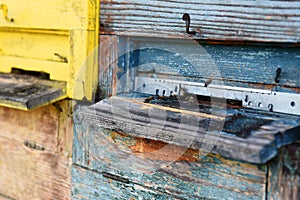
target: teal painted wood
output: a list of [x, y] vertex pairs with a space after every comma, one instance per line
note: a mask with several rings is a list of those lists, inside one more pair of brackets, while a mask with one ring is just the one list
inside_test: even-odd
[[72, 167], [72, 173], [73, 177], [72, 184], [72, 199], [84, 199], [93, 200], [93, 199], [97, 200], [99, 199], [108, 200], [131, 199], [139, 199], [143, 196], [143, 199], [163, 199], [163, 197], [157, 192], [149, 190], [141, 191], [143, 190], [136, 191], [134, 184], [130, 183], [126, 184], [108, 179], [103, 177], [102, 173], [84, 168], [76, 165]]
[[[171, 154], [167, 154], [159, 160], [155, 160], [139, 158], [133, 151], [134, 147], [139, 148], [137, 138], [131, 137], [124, 135], [120, 135], [110, 130], [104, 129], [96, 125], [89, 125], [85, 122], [77, 119], [75, 126], [73, 157], [72, 194], [75, 199], [98, 199], [102, 197], [106, 199], [215, 199], [265, 199], [266, 175], [267, 171], [265, 165], [253, 165], [241, 162], [234, 161], [215, 155], [210, 155], [203, 157], [199, 153], [197, 161], [179, 161], [173, 162], [167, 159]], [[107, 173], [113, 178], [107, 178]]]
[[[300, 42], [300, 3], [297, 1], [275, 1], [271, 0], [261, 1], [249, 1], [243, 0], [239, 1], [229, 0], [231, 1], [203, 0], [187, 0], [183, 1], [175, 0], [154, 0], [150, 1], [134, 0], [102, 0], [100, 16], [101, 26], [100, 30], [102, 34], [112, 34], [138, 36], [190, 38], [239, 41], [241, 40], [248, 41], [287, 42]], [[185, 22], [181, 20], [184, 13], [189, 13], [191, 17], [191, 29], [202, 31], [196, 36], [192, 36], [185, 33]]]
[[[201, 82], [210, 78], [215, 79], [222, 79], [225, 85], [253, 88], [265, 88], [285, 91], [292, 92], [296, 91], [286, 87], [292, 87], [296, 88], [300, 87], [300, 48], [268, 46], [222, 45], [199, 44], [190, 40], [185, 40], [138, 38], [131, 38], [119, 37], [119, 54], [117, 59], [119, 67], [117, 77], [120, 79], [124, 74], [130, 70], [136, 70], [135, 76], [149, 76], [161, 78], [183, 80]], [[276, 70], [280, 67], [282, 71], [279, 77], [279, 83], [275, 83]]]

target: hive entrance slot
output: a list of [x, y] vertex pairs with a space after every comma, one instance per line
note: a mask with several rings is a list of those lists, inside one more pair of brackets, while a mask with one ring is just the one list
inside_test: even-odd
[[[270, 122], [270, 120], [267, 120], [249, 116], [246, 113], [233, 115], [228, 113], [236, 113], [232, 110], [239, 110], [242, 106], [242, 101], [236, 100], [227, 99], [215, 98], [209, 96], [195, 95], [187, 95], [179, 97], [166, 97], [156, 96], [147, 101], [144, 102], [169, 107], [196, 112], [215, 115], [217, 116], [225, 111], [228, 115], [224, 118], [224, 122], [223, 133], [230, 133], [230, 135], [235, 135], [233, 136], [243, 138], [247, 138], [251, 135], [251, 130], [256, 130], [261, 126]], [[207, 118], [199, 121], [199, 127], [205, 130], [209, 128], [214, 129], [210, 125], [211, 119]]]
[[144, 102], [147, 103], [156, 104], [169, 107], [193, 111], [198, 111], [206, 113], [211, 113], [210, 110], [213, 106], [213, 108], [223, 109], [230, 108], [239, 109], [243, 107], [242, 105], [242, 101], [240, 100], [225, 99], [207, 96], [190, 94], [186, 94], [186, 95], [180, 97], [175, 95], [165, 96], [156, 95], [147, 97]]
[[26, 75], [32, 76], [37, 78], [42, 79], [49, 80], [50, 78], [50, 74], [45, 72], [35, 71], [24, 70], [22, 69], [16, 68], [12, 68], [11, 71], [11, 73], [15, 74]]
[[[213, 97], [206, 96], [200, 95], [195, 95], [197, 96], [198, 104], [203, 106], [212, 107], [212, 106], [217, 107], [221, 107], [226, 108], [224, 107], [231, 108], [242, 108], [242, 103], [244, 103], [240, 100], [225, 99]], [[225, 104], [227, 105], [224, 105]]]

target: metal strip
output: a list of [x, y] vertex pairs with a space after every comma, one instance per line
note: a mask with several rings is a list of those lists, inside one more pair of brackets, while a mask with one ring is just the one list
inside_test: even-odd
[[226, 86], [219, 84], [209, 84], [206, 88], [204, 81], [199, 83], [193, 82], [182, 81], [163, 79], [159, 79], [143, 77], [136, 77], [135, 91], [144, 93], [155, 94], [156, 90], [159, 90], [160, 92], [165, 91], [165, 94], [184, 95], [183, 93], [187, 93], [191, 94], [207, 96], [218, 98], [222, 98], [242, 101], [243, 107], [248, 108], [260, 110], [265, 110], [273, 112], [277, 112], [289, 114], [300, 115], [300, 94], [281, 92], [273, 91], [269, 90], [246, 88], [238, 87]]

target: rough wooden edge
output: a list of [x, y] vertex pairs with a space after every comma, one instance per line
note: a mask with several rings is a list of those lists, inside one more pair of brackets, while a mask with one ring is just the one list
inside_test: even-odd
[[[300, 139], [295, 133], [298, 129], [288, 132], [285, 137], [285, 131], [294, 128], [289, 125], [284, 123], [284, 121], [276, 120], [270, 124], [261, 126], [262, 127], [252, 133], [247, 138], [243, 138], [222, 134], [212, 131], [207, 132], [189, 124], [181, 124], [180, 133], [178, 133], [178, 123], [168, 122], [168, 128], [162, 131], [160, 123], [161, 116], [151, 117], [151, 126], [147, 125], [150, 119], [145, 114], [151, 107], [144, 103], [143, 105], [136, 103], [127, 98], [112, 97], [76, 114], [78, 119], [82, 122], [101, 127], [126, 133], [132, 136], [157, 140], [185, 147], [188, 146], [195, 149], [200, 149], [212, 147], [211, 151], [230, 158], [243, 160], [254, 163], [265, 163], [277, 154], [277, 149], [285, 144], [289, 144], [295, 140]], [[199, 117], [190, 113], [186, 114], [181, 114], [181, 119], [190, 119], [183, 123], [188, 123], [188, 121], [203, 120], [203, 116]], [[222, 125], [221, 121], [211, 119], [216, 126]], [[156, 107], [164, 111], [164, 106]], [[194, 130], [198, 130], [196, 135], [192, 134]], [[203, 147], [204, 140], [207, 147]]]

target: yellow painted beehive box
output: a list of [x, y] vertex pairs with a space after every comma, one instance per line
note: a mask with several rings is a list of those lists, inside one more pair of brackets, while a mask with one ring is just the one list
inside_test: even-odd
[[[98, 43], [99, 13], [99, 1], [89, 0], [31, 0], [27, 1], [21, 0], [0, 0], [0, 73], [11, 73], [13, 69], [19, 69], [25, 71], [48, 73], [50, 81], [59, 81], [65, 83], [63, 91], [59, 96], [54, 98], [61, 99], [67, 97], [79, 100], [85, 99], [92, 100], [97, 83], [97, 50], [94, 50]], [[11, 107], [18, 107], [18, 104], [7, 103], [7, 101], [0, 104]], [[27, 109], [20, 106], [21, 109]]]

